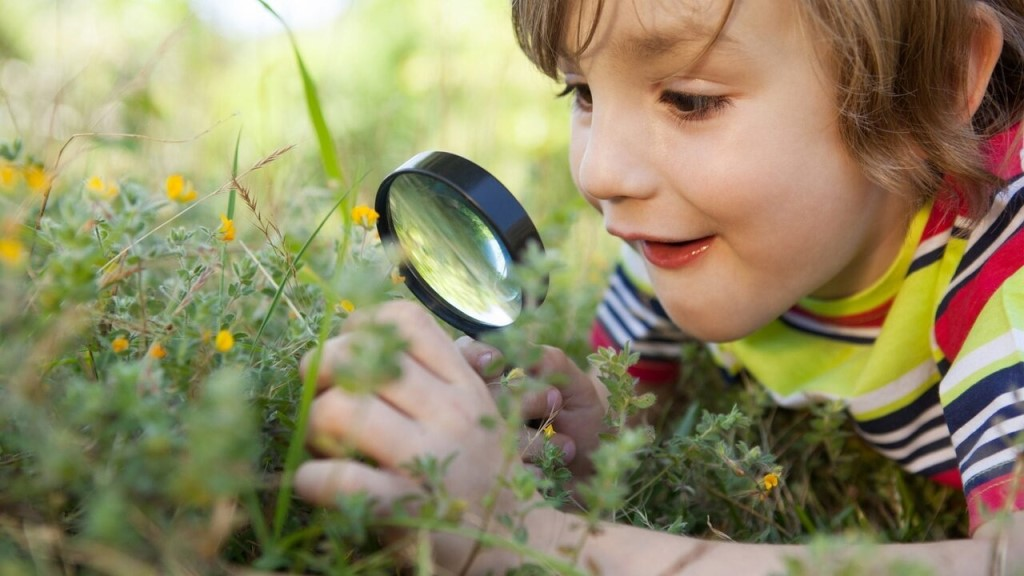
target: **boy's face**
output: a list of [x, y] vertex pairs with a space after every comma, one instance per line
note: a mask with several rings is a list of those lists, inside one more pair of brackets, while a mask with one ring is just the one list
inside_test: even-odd
[[[659, 299], [675, 322], [694, 337], [718, 341], [739, 338], [773, 320], [807, 294], [827, 298], [846, 296], [868, 287], [883, 275], [900, 249], [911, 209], [905, 198], [871, 184], [840, 141], [836, 93], [817, 57], [820, 50], [790, 0], [738, 0], [721, 35], [703, 57], [695, 61], [726, 12], [726, 0], [607, 0], [593, 42], [577, 61], [560, 63], [568, 85], [577, 87], [572, 118], [571, 166], [574, 180], [588, 201], [603, 213], [608, 231], [629, 241], [643, 256]], [[582, 0], [583, 23], [590, 23], [589, 0]], [[570, 33], [568, 46], [578, 45]]]

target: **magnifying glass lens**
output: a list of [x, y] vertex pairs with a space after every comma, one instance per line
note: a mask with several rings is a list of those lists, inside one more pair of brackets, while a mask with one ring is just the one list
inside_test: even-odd
[[388, 203], [392, 227], [408, 266], [435, 292], [452, 307], [475, 322], [493, 327], [509, 326], [518, 316], [523, 306], [522, 288], [511, 277], [513, 258], [495, 231], [467, 202], [464, 196], [443, 182], [423, 174], [411, 172], [399, 174], [391, 183]]

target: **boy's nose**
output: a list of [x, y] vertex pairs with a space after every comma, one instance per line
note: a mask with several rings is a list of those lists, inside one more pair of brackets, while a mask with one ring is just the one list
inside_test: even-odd
[[616, 117], [609, 113], [602, 113], [595, 109], [591, 116], [589, 125], [579, 128], [581, 132], [573, 143], [581, 148], [577, 151], [577, 183], [582, 193], [593, 201], [611, 201], [629, 198], [645, 198], [653, 194], [655, 185], [654, 172], [650, 163], [650, 135], [643, 122], [637, 120], [631, 121], [628, 115]]

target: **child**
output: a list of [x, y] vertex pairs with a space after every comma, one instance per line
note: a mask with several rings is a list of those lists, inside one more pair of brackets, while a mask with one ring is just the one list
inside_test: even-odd
[[[523, 49], [544, 72], [563, 81], [574, 100], [570, 165], [580, 193], [603, 214], [607, 230], [630, 246], [599, 314], [595, 343], [619, 345], [630, 339], [646, 355], [636, 370], [644, 388], [672, 378], [671, 341], [684, 334], [709, 342], [717, 360], [731, 373], [747, 372], [785, 405], [823, 397], [845, 399], [864, 439], [911, 471], [965, 487], [973, 539], [880, 547], [881, 556], [920, 561], [947, 575], [1024, 569], [1024, 512], [1012, 512], [1008, 524], [989, 520], [988, 510], [1024, 510], [1024, 491], [1016, 489], [1014, 440], [1024, 428], [1024, 196], [1020, 124], [1024, 114], [1024, 0], [576, 0], [513, 0], [515, 28]], [[496, 411], [477, 370], [493, 352], [468, 341], [457, 349], [427, 315], [411, 304], [394, 303], [375, 311], [376, 320], [394, 322], [409, 341], [401, 378], [372, 396], [354, 396], [330, 387], [332, 369], [345, 361], [362, 321], [349, 321], [344, 334], [326, 345], [312, 421], [313, 434], [344, 439], [375, 460], [376, 468], [352, 460], [324, 459], [304, 464], [295, 480], [301, 496], [329, 505], [339, 491], [367, 490], [386, 505], [419, 489], [399, 468], [416, 455], [455, 456], [445, 479], [449, 492], [477, 503], [503, 470], [498, 430], [483, 431], [477, 422]], [[778, 573], [786, 556], [805, 557], [803, 547], [709, 542], [611, 524], [585, 541], [578, 564], [600, 574], [731, 573]], [[533, 401], [523, 408], [528, 419], [558, 408], [555, 426], [575, 470], [583, 473], [601, 427], [605, 390], [556, 351], [548, 350], [539, 371], [569, 376], [550, 404]], [[525, 514], [530, 544], [552, 554], [578, 542], [583, 522], [569, 513], [540, 507]], [[471, 541], [440, 535], [434, 537], [436, 564], [457, 572], [469, 559], [472, 572], [500, 572], [520, 559], [495, 550], [473, 554]], [[516, 512], [512, 497], [497, 503], [498, 512]]]

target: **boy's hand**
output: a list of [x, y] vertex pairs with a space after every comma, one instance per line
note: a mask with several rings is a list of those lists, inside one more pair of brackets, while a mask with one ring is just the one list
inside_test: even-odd
[[[607, 390], [595, 377], [584, 372], [559, 349], [543, 345], [541, 361], [526, 370], [537, 378], [547, 378], [560, 384], [545, 389], [524, 394], [521, 403], [521, 415], [524, 421], [550, 422], [556, 433], [550, 440], [563, 450], [565, 463], [575, 479], [583, 479], [593, 472], [589, 455], [598, 445], [600, 433], [607, 430], [603, 420], [607, 409]], [[502, 393], [499, 383], [501, 375], [506, 368], [500, 352], [493, 347], [463, 336], [456, 343], [464, 358], [488, 384], [493, 396]], [[525, 429], [520, 441], [524, 462], [533, 462], [539, 455], [541, 448], [536, 429]]]
[[[436, 322], [420, 306], [406, 302], [391, 302], [371, 312], [356, 313], [346, 322], [341, 335], [325, 343], [315, 379], [319, 392], [310, 412], [308, 440], [312, 450], [326, 457], [305, 462], [295, 474], [295, 490], [306, 500], [327, 506], [335, 505], [338, 494], [367, 491], [378, 505], [377, 512], [385, 516], [394, 505], [407, 504], [409, 496], [425, 496], [420, 480], [411, 475], [406, 465], [418, 458], [432, 457], [447, 463], [442, 479], [446, 493], [467, 507], [460, 519], [467, 527], [497, 531], [503, 529], [494, 518], [536, 508], [536, 502], [518, 502], [508, 490], [500, 488], [499, 476], [514, 473], [520, 462], [505, 462], [501, 424], [486, 426], [483, 422], [501, 419], [487, 388]], [[335, 384], [337, 374], [354, 361], [359, 342], [366, 337], [365, 327], [369, 324], [394, 324], [408, 347], [397, 358], [402, 371], [389, 382], [373, 383], [372, 391], [349, 391]], [[502, 562], [502, 551], [496, 550], [474, 555], [472, 540], [448, 534], [433, 535], [435, 561], [454, 570], [468, 563]], [[306, 374], [315, 353], [306, 354], [299, 369]], [[372, 463], [351, 457], [353, 450], [372, 459]], [[482, 503], [495, 494], [491, 510], [483, 508]]]

